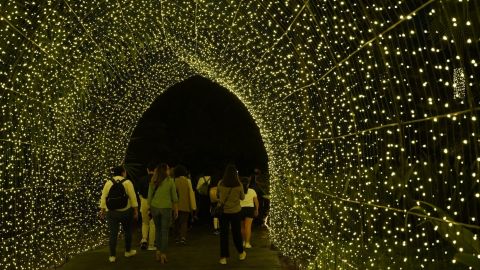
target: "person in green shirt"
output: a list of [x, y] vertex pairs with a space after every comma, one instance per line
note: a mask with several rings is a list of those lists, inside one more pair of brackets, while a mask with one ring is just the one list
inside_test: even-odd
[[169, 168], [167, 164], [162, 163], [155, 168], [153, 177], [149, 185], [148, 196], [148, 200], [152, 217], [154, 221], [156, 233], [155, 245], [157, 249], [156, 254], [156, 260], [161, 262], [162, 264], [167, 262], [167, 257], [165, 253], [168, 245], [168, 236], [172, 215], [172, 208], [173, 210], [173, 216], [175, 220], [178, 216], [178, 197], [174, 181], [168, 174]]

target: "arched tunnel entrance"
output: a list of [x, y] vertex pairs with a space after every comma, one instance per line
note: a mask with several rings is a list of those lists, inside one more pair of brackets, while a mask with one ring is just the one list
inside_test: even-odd
[[149, 161], [156, 160], [166, 162], [170, 164], [183, 164], [188, 168], [194, 181], [198, 178], [199, 174], [221, 170], [228, 163], [235, 163], [241, 175], [250, 176], [256, 167], [268, 173], [267, 154], [258, 127], [245, 107], [234, 94], [214, 82], [199, 76], [194, 76], [169, 88], [157, 98], [143, 115], [132, 134], [126, 156], [126, 164], [137, 171], [138, 166], [143, 173]]
[[322, 1], [300, 0], [223, 1], [191, 0], [86, 1], [82, 0], [32, 1], [11, 0], [0, 2], [0, 256], [0, 269], [40, 269], [60, 264], [64, 259], [98, 245], [104, 237], [104, 226], [97, 218], [99, 192], [110, 167], [123, 161], [134, 128], [151, 103], [168, 88], [194, 75], [211, 79], [231, 91], [246, 107], [259, 128], [268, 156], [271, 185], [271, 239], [283, 254], [295, 260], [304, 269], [448, 269], [479, 268], [480, 143], [479, 118], [480, 4], [476, 1], [433, 0], [415, 1]]

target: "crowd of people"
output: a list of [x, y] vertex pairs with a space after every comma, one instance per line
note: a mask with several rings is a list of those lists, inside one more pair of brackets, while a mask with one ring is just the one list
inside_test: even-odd
[[[235, 165], [227, 165], [223, 173], [212, 175], [200, 175], [194, 189], [187, 168], [181, 164], [171, 168], [165, 163], [149, 163], [147, 167], [147, 175], [135, 181], [129, 180], [124, 166], [115, 167], [112, 171], [113, 176], [105, 182], [100, 201], [100, 218], [106, 218], [109, 234], [109, 261], [113, 263], [116, 259], [116, 248], [120, 225], [124, 233], [125, 243], [125, 257], [130, 257], [136, 255], [136, 250], [132, 248], [132, 237], [134, 221], [141, 219], [141, 232], [140, 249], [155, 251], [155, 259], [163, 264], [168, 262], [167, 253], [169, 237], [172, 234], [177, 244], [186, 245], [189, 223], [192, 219], [211, 220], [214, 235], [219, 235], [220, 241], [220, 264], [227, 264], [227, 260], [230, 256], [229, 249], [229, 232], [231, 231], [234, 245], [238, 253], [239, 260], [245, 260], [247, 255], [246, 249], [252, 248], [251, 239], [253, 218], [258, 217], [260, 204], [257, 194], [252, 184], [257, 180], [258, 170], [253, 177], [240, 177]], [[140, 206], [140, 218], [138, 211]]]

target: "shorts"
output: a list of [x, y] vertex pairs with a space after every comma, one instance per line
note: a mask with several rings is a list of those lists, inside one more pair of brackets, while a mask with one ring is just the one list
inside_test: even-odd
[[254, 216], [255, 207], [242, 207], [241, 212], [241, 218], [242, 220], [246, 218], [252, 218], [253, 220]]

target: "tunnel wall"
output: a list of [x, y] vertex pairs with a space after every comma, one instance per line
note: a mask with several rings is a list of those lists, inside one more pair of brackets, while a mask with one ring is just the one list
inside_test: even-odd
[[110, 167], [122, 161], [131, 134], [140, 117], [158, 95], [170, 86], [196, 74], [212, 79], [233, 92], [246, 106], [259, 127], [269, 156], [271, 210], [268, 224], [273, 244], [304, 269], [452, 269], [478, 265], [479, 247], [479, 114], [479, 4], [474, 1], [298, 1], [98, 1], [94, 2], [66, 0], [28, 2], [15, 0], [0, 3], [0, 265], [1, 269], [41, 269], [62, 263], [69, 257], [97, 246], [104, 241], [105, 227], [96, 217], [100, 189]]

